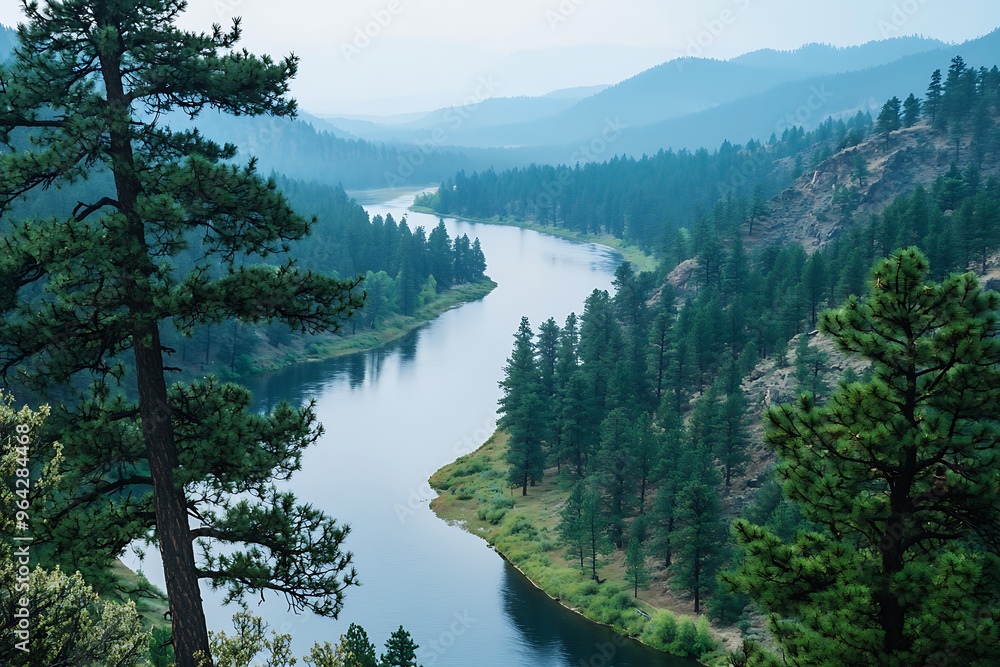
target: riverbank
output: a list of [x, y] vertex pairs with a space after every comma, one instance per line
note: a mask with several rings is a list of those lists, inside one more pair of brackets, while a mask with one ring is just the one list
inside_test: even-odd
[[408, 210], [415, 212], [451, 218], [481, 224], [502, 225], [527, 229], [577, 242], [592, 243], [609, 247], [619, 252], [640, 271], [655, 271], [658, 265], [658, 261], [639, 247], [627, 243], [609, 234], [593, 235], [553, 226], [548, 226], [533, 222], [497, 216], [488, 219], [468, 217], [459, 217], [448, 214], [441, 214], [428, 207], [413, 205]]
[[607, 580], [599, 585], [573, 563], [566, 561], [558, 536], [559, 513], [570, 491], [570, 484], [552, 471], [539, 485], [530, 488], [528, 497], [510, 493], [505, 478], [506, 433], [497, 432], [479, 449], [440, 469], [430, 479], [431, 486], [441, 494], [431, 502], [431, 509], [442, 519], [482, 538], [540, 589], [567, 608], [649, 646], [678, 656], [697, 659], [708, 665], [725, 665], [724, 651], [703, 616], [697, 618], [658, 606], [657, 595], [641, 590], [637, 600], [625, 581], [623, 556], [617, 552], [599, 568], [599, 576]]
[[376, 329], [365, 328], [352, 333], [343, 333], [352, 329], [350, 319], [338, 334], [323, 334], [306, 339], [299, 337], [287, 345], [260, 350], [255, 353], [252, 366], [247, 373], [235, 373], [223, 368], [219, 373], [223, 379], [234, 379], [278, 370], [295, 364], [319, 361], [376, 349], [401, 338], [413, 331], [429, 323], [445, 312], [465, 304], [483, 299], [497, 287], [497, 282], [488, 279], [478, 282], [455, 286], [439, 294], [432, 300], [419, 308], [410, 316], [396, 314], [388, 318]]
[[[427, 324], [448, 310], [485, 298], [498, 286], [496, 282], [488, 280], [456, 286], [445, 291], [416, 311], [413, 316], [393, 315], [377, 330], [367, 329], [345, 335], [331, 334], [311, 337], [308, 341], [300, 336], [287, 346], [263, 349], [255, 357], [251, 374], [265, 373], [300, 363], [313, 362], [380, 348]], [[133, 597], [139, 613], [148, 628], [170, 628], [165, 613], [169, 607], [166, 594], [151, 585], [136, 572], [117, 560], [111, 574], [123, 590], [146, 590], [146, 595]], [[227, 380], [243, 377], [225, 368], [209, 368], [206, 372], [213, 372]]]

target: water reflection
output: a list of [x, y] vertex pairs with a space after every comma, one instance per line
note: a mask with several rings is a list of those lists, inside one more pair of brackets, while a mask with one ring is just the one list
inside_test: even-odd
[[344, 384], [352, 391], [363, 391], [367, 379], [376, 384], [388, 361], [398, 360], [401, 370], [414, 364], [421, 330], [415, 330], [402, 338], [377, 349], [315, 362], [297, 364], [265, 374], [244, 378], [239, 381], [251, 390], [258, 410], [270, 410], [279, 402], [286, 401], [293, 405], [300, 405]]
[[605, 627], [594, 624], [560, 606], [532, 584], [512, 566], [505, 563], [501, 586], [501, 595], [504, 612], [523, 639], [525, 655], [531, 658], [531, 665], [580, 666], [603, 665], [607, 667], [689, 667], [693, 663], [648, 648], [634, 641], [625, 639]]

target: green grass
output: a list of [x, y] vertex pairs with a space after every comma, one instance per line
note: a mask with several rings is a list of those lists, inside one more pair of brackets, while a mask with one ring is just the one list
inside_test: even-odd
[[[440, 494], [431, 504], [433, 511], [441, 518], [483, 538], [539, 588], [568, 608], [650, 646], [679, 656], [699, 658], [707, 664], [723, 664], [718, 644], [705, 618], [679, 617], [667, 610], [658, 609], [634, 599], [628, 586], [615, 580], [624, 576], [609, 565], [600, 572], [609, 579], [600, 586], [573, 564], [564, 559], [557, 532], [559, 514], [569, 493], [569, 485], [552, 474], [525, 496], [508, 488], [505, 473], [506, 434], [499, 430], [478, 450], [437, 471], [429, 481]], [[648, 620], [636, 611], [638, 606], [653, 617]]]
[[[511, 226], [527, 229], [578, 242], [593, 243], [610, 247], [618, 251], [640, 271], [655, 271], [659, 265], [657, 259], [640, 248], [609, 234], [588, 234], [560, 227], [548, 226], [535, 222], [497, 216], [488, 219], [469, 217], [463, 217], [459, 219], [482, 224], [489, 224]], [[432, 215], [441, 216], [437, 211], [423, 206], [411, 206], [408, 210]], [[456, 216], [448, 215], [447, 217], [453, 218]]]
[[[439, 294], [435, 299], [418, 309], [412, 316], [394, 315], [376, 329], [362, 329], [355, 333], [322, 335], [316, 336], [301, 350], [287, 350], [284, 354], [266, 359], [256, 359], [250, 375], [274, 371], [294, 364], [324, 360], [379, 348], [404, 336], [428, 323], [446, 311], [466, 303], [482, 299], [496, 288], [497, 284], [491, 280], [487, 279], [475, 283], [459, 285]], [[232, 379], [242, 377], [226, 369], [220, 369], [217, 374], [224, 379]]]
[[130, 569], [120, 561], [116, 561], [112, 568], [112, 574], [120, 587], [125, 590], [147, 589], [152, 597], [146, 596], [129, 597], [136, 602], [136, 608], [146, 627], [155, 628], [170, 628], [170, 622], [166, 616], [169, 606], [166, 594], [148, 582], [144, 577]]

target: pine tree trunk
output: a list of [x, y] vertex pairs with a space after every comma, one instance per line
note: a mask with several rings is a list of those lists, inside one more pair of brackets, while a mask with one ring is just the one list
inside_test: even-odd
[[166, 582], [177, 667], [199, 667], [194, 655], [200, 652], [209, 655], [207, 627], [201, 600], [192, 541], [190, 537], [184, 492], [175, 484], [174, 475], [178, 462], [162, 366], [157, 327], [153, 323], [135, 337], [137, 341], [143, 339], [149, 343], [135, 346], [135, 356], [142, 427], [154, 490], [154, 504], [158, 537]]
[[116, 117], [110, 131], [110, 154], [119, 210], [128, 222], [127, 232], [119, 242], [127, 244], [130, 251], [128, 265], [121, 267], [130, 317], [142, 429], [153, 486], [156, 528], [163, 564], [169, 602], [176, 662], [176, 667], [201, 667], [195, 655], [201, 653], [206, 661], [209, 657], [208, 633], [200, 593], [184, 493], [175, 481], [175, 471], [179, 466], [164, 373], [161, 343], [149, 281], [154, 269], [145, 239], [145, 226], [136, 211], [140, 189], [129, 134], [118, 123], [132, 116], [124, 91], [120, 54], [104, 52], [100, 57], [108, 104]]

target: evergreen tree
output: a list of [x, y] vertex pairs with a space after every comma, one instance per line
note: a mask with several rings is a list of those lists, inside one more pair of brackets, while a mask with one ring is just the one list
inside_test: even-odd
[[923, 110], [925, 117], [929, 117], [932, 126], [939, 127], [939, 116], [943, 118], [943, 114], [940, 114], [941, 99], [942, 95], [942, 73], [939, 68], [933, 72], [928, 89], [926, 93], [926, 99], [923, 105]]
[[873, 363], [874, 375], [866, 382], [841, 386], [821, 408], [806, 395], [797, 406], [781, 406], [768, 412], [767, 440], [781, 458], [778, 470], [786, 493], [818, 528], [785, 542], [765, 528], [739, 520], [733, 530], [749, 555], [731, 580], [771, 614], [770, 625], [788, 664], [811, 665], [827, 661], [856, 665], [994, 664], [998, 633], [998, 526], [1000, 499], [996, 486], [1000, 404], [1000, 295], [982, 290], [973, 274], [951, 275], [941, 283], [928, 282], [929, 266], [922, 254], [911, 247], [876, 265], [867, 297], [849, 299], [841, 309], [824, 314], [822, 328], [844, 352], [861, 355]]
[[891, 133], [900, 129], [901, 125], [901, 103], [898, 97], [894, 97], [885, 103], [876, 121], [876, 132], [884, 136], [887, 148], [889, 145], [889, 140]]
[[602, 511], [600, 494], [594, 486], [588, 483], [584, 488], [580, 516], [580, 522], [584, 559], [590, 566], [592, 579], [600, 583], [597, 571], [604, 563], [604, 557], [613, 550], [613, 546], [608, 537], [607, 525], [604, 512]]
[[432, 230], [428, 238], [428, 248], [430, 255], [430, 272], [435, 278], [440, 291], [448, 289], [455, 282], [454, 257], [452, 250], [452, 243], [442, 219], [437, 226]]
[[594, 419], [591, 415], [596, 412], [593, 399], [593, 390], [587, 373], [582, 370], [578, 370], [572, 374], [560, 393], [559, 402], [559, 436], [560, 450], [559, 459], [570, 464], [578, 477], [583, 478], [590, 463], [590, 458], [597, 438], [592, 425]]
[[[272, 181], [262, 180], [253, 167], [231, 165], [237, 148], [211, 142], [196, 132], [174, 132], [152, 120], [170, 112], [294, 116], [296, 105], [285, 96], [298, 65], [294, 56], [278, 62], [235, 49], [241, 34], [238, 20], [230, 31], [188, 32], [174, 25], [185, 4], [179, 0], [146, 0], [136, 3], [67, 1], [27, 4], [14, 59], [0, 68], [0, 142], [8, 149], [0, 157], [0, 207], [6, 212], [11, 202], [33, 189], [54, 189], [101, 173], [95, 198], [40, 221], [22, 221], [11, 225], [0, 267], [0, 370], [37, 386], [74, 377], [94, 381], [87, 396], [52, 423], [65, 431], [64, 488], [55, 497], [47, 539], [60, 546], [54, 555], [94, 572], [104, 569], [133, 541], [155, 536], [163, 562], [178, 667], [195, 667], [198, 653], [210, 655], [198, 578], [207, 578], [234, 598], [278, 589], [293, 607], [336, 616], [341, 607], [344, 588], [354, 582], [349, 555], [339, 551], [347, 530], [271, 483], [298, 468], [301, 450], [320, 435], [312, 410], [283, 407], [266, 416], [250, 410], [244, 390], [210, 381], [168, 388], [165, 331], [233, 320], [250, 323], [282, 321], [301, 332], [334, 331], [361, 301], [351, 290], [357, 285], [299, 269], [291, 259], [266, 266], [259, 260], [282, 253], [309, 233], [313, 224], [293, 212]], [[201, 259], [185, 271], [175, 261], [183, 247], [198, 240]], [[194, 540], [203, 542], [203, 559], [196, 563]], [[130, 373], [120, 364], [127, 355], [134, 362]]]
[[561, 331], [554, 319], [551, 318], [540, 324], [536, 348], [537, 352], [537, 365], [539, 370], [540, 394], [542, 401], [541, 406], [543, 413], [540, 417], [545, 428], [544, 441], [547, 446], [547, 452], [557, 465], [561, 462], [560, 433], [560, 407], [557, 398], [560, 392], [556, 370], [558, 361]]
[[361, 626], [352, 623], [345, 634], [340, 638], [340, 646], [345, 662], [344, 667], [379, 667], [375, 645], [370, 641], [366, 632]]
[[473, 240], [468, 263], [468, 282], [472, 282], [482, 280], [486, 277], [487, 263], [479, 238], [478, 237]]
[[817, 347], [810, 345], [810, 337], [806, 335], [800, 335], [796, 350], [796, 377], [799, 387], [797, 391], [809, 393], [816, 399], [827, 394], [829, 388], [824, 378], [824, 374], [826, 370], [829, 357], [827, 353]]
[[650, 575], [649, 569], [646, 564], [646, 555], [641, 542], [638, 538], [632, 537], [629, 542], [626, 551], [626, 578], [628, 583], [632, 585], [634, 593], [634, 597], [638, 597], [638, 591], [639, 587], [646, 588]]
[[655, 406], [659, 406], [667, 390], [667, 386], [672, 338], [671, 338], [675, 315], [673, 307], [673, 297], [669, 290], [665, 288], [666, 293], [661, 296], [661, 307], [654, 317], [650, 328], [649, 345], [649, 352], [646, 366], [650, 376], [650, 385]]
[[919, 119], [921, 111], [921, 101], [915, 97], [912, 92], [903, 102], [903, 127], [908, 128], [914, 126]]
[[719, 425], [717, 431], [715, 447], [716, 456], [723, 469], [723, 477], [726, 489], [730, 488], [732, 478], [734, 474], [743, 474], [744, 466], [749, 460], [747, 453], [749, 446], [749, 438], [745, 421], [746, 402], [741, 389], [736, 387], [719, 407], [718, 419]]
[[544, 401], [541, 391], [541, 382], [535, 358], [534, 335], [527, 317], [522, 317], [512, 354], [504, 368], [504, 380], [499, 383], [505, 394], [499, 401], [501, 417], [497, 424], [509, 433], [506, 458], [509, 465], [508, 480], [514, 486], [521, 486], [522, 495], [527, 495], [528, 486], [533, 485], [542, 477], [544, 470], [544, 459], [542, 443], [546, 430], [544, 419]]
[[587, 535], [584, 517], [585, 483], [581, 481], [575, 484], [563, 508], [560, 512], [560, 522], [558, 526], [558, 530], [562, 544], [567, 548], [566, 555], [572, 559], [579, 560], [581, 571], [584, 570], [587, 551]]
[[400, 626], [398, 630], [394, 631], [386, 642], [386, 651], [381, 657], [378, 667], [418, 667], [415, 652], [419, 646], [415, 644], [409, 632], [405, 630]]
[[630, 517], [635, 506], [636, 462], [634, 455], [637, 439], [636, 426], [628, 411], [624, 408], [615, 408], [609, 412], [601, 426], [601, 441], [596, 457], [595, 468], [604, 497], [610, 538], [617, 548], [624, 547], [624, 533], [626, 519]]
[[690, 593], [694, 601], [694, 613], [700, 613], [702, 599], [713, 589], [716, 574], [722, 562], [722, 548], [726, 541], [725, 529], [720, 517], [717, 494], [712, 487], [705, 483], [694, 481], [683, 487], [677, 497], [675, 511], [675, 537], [677, 561], [674, 565], [676, 573], [672, 581], [674, 585]]
[[867, 160], [863, 154], [859, 152], [855, 156], [854, 161], [853, 178], [856, 180], [859, 187], [863, 187], [867, 184], [867, 180], [870, 175], [870, 172]]
[[638, 510], [640, 514], [644, 514], [648, 490], [652, 483], [664, 450], [663, 443], [663, 434], [660, 429], [653, 421], [650, 413], [643, 413], [638, 419], [636, 425], [637, 436], [633, 455], [635, 475], [639, 484]]

